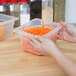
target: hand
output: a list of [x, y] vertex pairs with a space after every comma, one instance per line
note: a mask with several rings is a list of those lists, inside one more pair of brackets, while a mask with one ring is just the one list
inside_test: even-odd
[[58, 50], [58, 49], [56, 45], [52, 40], [38, 36], [30, 40], [29, 41], [29, 42], [35, 50], [38, 50], [41, 54], [42, 55], [52, 55], [57, 52], [54, 52]]
[[60, 23], [63, 27], [63, 28], [59, 33], [58, 39], [68, 41], [72, 42], [76, 42], [76, 27], [74, 25], [66, 23], [61, 21]]

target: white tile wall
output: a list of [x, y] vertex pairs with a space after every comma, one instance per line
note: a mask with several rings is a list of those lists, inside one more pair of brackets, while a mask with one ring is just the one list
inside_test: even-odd
[[69, 23], [76, 23], [76, 0], [66, 0], [66, 10], [65, 21]]

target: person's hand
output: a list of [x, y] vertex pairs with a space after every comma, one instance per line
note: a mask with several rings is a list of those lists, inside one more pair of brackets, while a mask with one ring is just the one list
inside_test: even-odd
[[61, 21], [60, 23], [63, 27], [63, 29], [59, 32], [58, 39], [67, 41], [72, 42], [76, 42], [76, 27], [74, 25], [66, 23]]
[[32, 39], [28, 41], [32, 46], [33, 48], [41, 53], [41, 55], [53, 55], [55, 53], [57, 53], [55, 52], [59, 50], [54, 42], [52, 40], [42, 37], [38, 36], [34, 38], [32, 38]]

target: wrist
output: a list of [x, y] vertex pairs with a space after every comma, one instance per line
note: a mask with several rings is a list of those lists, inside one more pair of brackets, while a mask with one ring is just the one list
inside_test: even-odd
[[76, 37], [73, 37], [73, 39], [71, 39], [71, 42], [76, 43]]
[[57, 54], [61, 51], [57, 48], [55, 48], [51, 50], [49, 54], [52, 56], [58, 55]]
[[60, 58], [65, 55], [60, 51], [62, 50], [57, 49], [59, 50], [54, 51], [51, 55], [55, 60], [59, 60], [59, 58]]
[[76, 37], [74, 37], [74, 41], [76, 44]]

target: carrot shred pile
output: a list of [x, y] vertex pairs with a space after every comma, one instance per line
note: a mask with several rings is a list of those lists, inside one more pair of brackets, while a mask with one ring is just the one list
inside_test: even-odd
[[[0, 38], [2, 38], [4, 36], [5, 32], [4, 26], [2, 25], [0, 25]], [[1, 24], [3, 22], [1, 21], [0, 21]]]
[[23, 29], [25, 33], [26, 32], [34, 35], [41, 35], [41, 36], [46, 34], [51, 31], [52, 31], [52, 29], [45, 27], [44, 26], [44, 21], [42, 21], [42, 27], [33, 27], [29, 29], [27, 28], [28, 29]]

